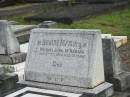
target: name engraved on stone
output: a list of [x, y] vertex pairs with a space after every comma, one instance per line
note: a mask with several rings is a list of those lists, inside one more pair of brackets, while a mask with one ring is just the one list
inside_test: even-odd
[[[89, 44], [75, 41], [59, 40], [38, 40], [37, 43], [39, 49], [38, 53], [39, 51], [39, 55], [45, 55], [60, 56], [73, 57], [77, 57], [81, 58], [85, 57], [84, 49], [82, 48], [84, 48]], [[55, 47], [57, 48], [54, 48]]]

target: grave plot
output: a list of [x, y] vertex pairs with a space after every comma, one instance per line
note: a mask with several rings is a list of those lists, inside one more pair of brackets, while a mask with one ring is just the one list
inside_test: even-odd
[[[90, 97], [96, 96], [96, 95], [100, 96], [105, 95], [104, 97], [108, 97], [112, 95], [113, 91], [112, 84], [105, 82], [104, 77], [103, 59], [102, 50], [102, 46], [101, 35], [100, 30], [85, 30], [63, 29], [36, 29], [31, 32], [30, 42], [29, 45], [29, 49], [25, 67], [25, 80], [18, 82], [21, 84], [30, 86], [35, 87], [52, 90], [67, 92], [71, 92], [81, 94], [81, 97], [85, 95], [90, 95]], [[100, 67], [100, 72], [99, 70]], [[99, 76], [96, 75], [101, 75]]]

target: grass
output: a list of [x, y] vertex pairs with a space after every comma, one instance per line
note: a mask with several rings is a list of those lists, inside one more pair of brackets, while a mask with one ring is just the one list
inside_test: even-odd
[[58, 27], [61, 28], [66, 28], [81, 29], [101, 29], [103, 33], [111, 33], [113, 35], [125, 35], [130, 36], [130, 9], [124, 9], [126, 10], [117, 11], [107, 14], [93, 17], [89, 19], [85, 19], [74, 23], [70, 25], [60, 24], [58, 24]]
[[8, 20], [13, 20], [17, 22], [19, 23], [17, 24], [30, 24], [24, 20], [24, 17], [20, 16], [22, 17], [14, 17]]
[[[89, 19], [86, 18], [86, 19], [76, 22], [72, 23], [74, 24], [69, 25], [61, 24], [60, 23], [56, 26], [59, 28], [65, 28], [80, 29], [101, 29], [102, 31], [102, 33], [108, 33], [114, 35], [125, 35], [130, 36], [130, 8], [128, 9], [127, 9], [119, 11], [115, 11], [111, 13], [106, 14], [98, 16], [92, 17]], [[19, 17], [14, 17], [9, 20], [13, 20], [16, 21], [20, 24], [39, 24], [35, 22], [27, 22], [23, 19], [25, 18], [21, 16]]]
[[13, 17], [9, 18], [9, 20], [14, 21], [16, 21], [18, 25], [28, 25], [33, 24], [37, 24], [39, 23], [34, 21], [30, 22], [26, 22], [28, 21], [24, 20], [24, 16], [19, 16], [17, 17]]

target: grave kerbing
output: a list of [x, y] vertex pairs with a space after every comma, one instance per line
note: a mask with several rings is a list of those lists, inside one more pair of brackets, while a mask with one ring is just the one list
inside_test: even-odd
[[63, 91], [76, 93], [80, 93], [86, 95], [90, 95], [90, 97], [94, 97], [92, 96], [99, 97], [101, 96], [106, 97], [110, 97], [113, 93], [113, 89], [112, 84], [105, 82], [104, 75], [103, 57], [102, 52], [102, 47], [101, 34], [100, 30], [94, 30], [74, 29], [36, 29], [32, 30], [29, 44], [29, 48], [25, 69], [25, 80], [19, 83], [24, 84], [31, 86], [38, 87], [48, 89]]
[[10, 23], [6, 20], [0, 20], [0, 63], [3, 64], [14, 64], [19, 63], [25, 61], [26, 55], [25, 53], [20, 52], [20, 46], [11, 28], [11, 27]]

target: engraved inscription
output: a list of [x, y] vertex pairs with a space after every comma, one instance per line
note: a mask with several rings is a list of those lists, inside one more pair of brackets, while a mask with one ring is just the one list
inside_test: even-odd
[[72, 41], [64, 40], [60, 39], [62, 40], [38, 40], [37, 44], [40, 45], [46, 46], [44, 45], [48, 46], [46, 45], [57, 46], [70, 47], [78, 48], [81, 49], [81, 48], [86, 46], [86, 43], [76, 42], [78, 41]]
[[[74, 57], [84, 58], [85, 56], [85, 50], [86, 50], [88, 49], [83, 49], [88, 46], [87, 42], [80, 42], [76, 41], [72, 40], [74, 41], [66, 40], [61, 40], [63, 39], [59, 40], [48, 40], [42, 39], [44, 40], [38, 40], [37, 43], [39, 49], [38, 53], [40, 54], [38, 55], [44, 55], [59, 56]], [[38, 50], [37, 47], [36, 49]]]
[[[34, 35], [33, 33], [32, 37], [30, 47], [31, 50], [30, 55], [28, 58], [34, 61], [27, 61], [31, 68], [27, 69], [30, 71], [30, 70], [34, 72], [37, 77], [37, 79], [33, 78], [28, 79], [30, 80], [34, 80], [40, 82], [45, 82], [50, 83], [67, 85], [78, 86], [85, 86], [82, 84], [86, 84], [84, 85], [88, 84], [83, 81], [87, 79], [88, 70], [89, 66], [89, 58], [90, 54], [89, 51], [91, 50], [90, 39], [93, 38], [93, 37], [85, 35], [83, 36], [80, 34], [68, 34], [64, 33], [62, 34], [58, 34], [54, 32], [53, 34], [47, 33], [37, 33]], [[81, 82], [80, 79], [83, 79]]]
[[53, 61], [53, 62], [52, 66], [55, 67], [62, 67], [62, 63], [58, 63], [57, 61]]
[[48, 81], [52, 81], [59, 82], [63, 82], [65, 80], [62, 76], [58, 77], [51, 76], [47, 75], [46, 78]]

